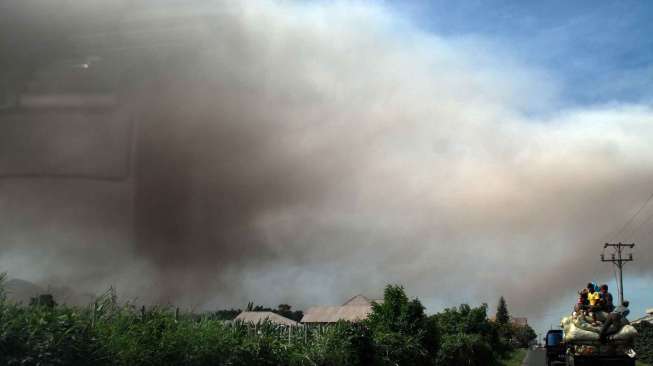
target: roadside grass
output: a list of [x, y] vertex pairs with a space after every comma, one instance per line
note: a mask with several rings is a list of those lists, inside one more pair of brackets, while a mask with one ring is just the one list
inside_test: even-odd
[[509, 354], [507, 358], [503, 360], [501, 360], [501, 365], [504, 366], [521, 366], [523, 361], [527, 354], [528, 350], [523, 348], [518, 348]]
[[638, 360], [636, 364], [636, 366], [649, 366], [649, 364], [643, 362]]

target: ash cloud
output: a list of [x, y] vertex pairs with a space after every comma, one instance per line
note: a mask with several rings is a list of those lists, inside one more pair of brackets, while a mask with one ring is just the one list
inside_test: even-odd
[[[129, 174], [124, 180], [99, 182], [48, 178], [8, 178], [0, 180], [0, 265], [15, 276], [41, 282], [56, 281], [92, 291], [114, 283], [128, 297], [209, 307], [242, 304], [250, 299], [270, 303], [287, 302], [295, 304], [336, 303], [356, 292], [377, 294], [385, 283], [398, 281], [429, 304], [494, 303], [499, 293], [506, 296], [515, 314], [535, 315], [550, 305], [540, 297], [542, 290], [565, 297], [589, 280], [610, 274], [598, 260], [601, 242], [632, 214], [649, 194], [653, 170], [653, 113], [650, 106], [615, 104], [559, 110], [558, 86], [552, 74], [521, 65], [505, 51], [490, 48], [480, 39], [454, 39], [421, 33], [383, 8], [367, 3], [308, 4], [267, 2], [253, 4], [217, 3], [159, 8], [104, 1], [116, 26], [103, 25], [102, 33], [124, 45], [97, 49], [121, 77], [117, 87], [123, 101], [112, 122], [124, 132], [125, 119], [135, 122], [132, 137], [119, 150], [89, 149], [88, 160], [100, 159], [104, 168], [114, 156], [113, 173], [129, 159]], [[19, 154], [3, 166], [43, 170], [58, 160], [31, 160]], [[645, 274], [652, 254], [642, 247], [635, 268]], [[192, 24], [168, 20], [185, 12], [204, 14]], [[165, 24], [164, 31], [138, 28], [154, 19]]]

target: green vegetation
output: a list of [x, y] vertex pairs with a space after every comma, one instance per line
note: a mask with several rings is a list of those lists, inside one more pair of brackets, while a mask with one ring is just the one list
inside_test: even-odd
[[495, 316], [496, 322], [500, 325], [508, 325], [510, 320], [510, 316], [508, 311], [506, 302], [503, 296], [501, 296], [497, 307], [496, 318]]
[[511, 317], [508, 310], [506, 302], [503, 296], [501, 296], [498, 303], [495, 319], [497, 328], [500, 336], [503, 339], [510, 339], [513, 346], [524, 348], [528, 347], [537, 337], [537, 334], [528, 324], [522, 325], [511, 322]]
[[644, 363], [653, 364], [653, 324], [646, 322], [642, 322], [634, 326], [638, 331], [639, 335], [636, 339], [635, 346], [635, 350], [637, 353], [640, 360]]
[[[341, 322], [327, 327], [299, 327], [289, 328], [268, 323], [252, 325], [220, 320], [216, 313], [200, 314], [180, 313], [169, 307], [146, 309], [117, 303], [115, 294], [112, 289], [87, 308], [59, 305], [49, 296], [38, 297], [28, 305], [16, 305], [5, 301], [0, 285], [0, 364], [7, 365], [325, 365], [432, 365], [439, 366], [468, 365], [503, 365], [502, 360], [512, 356], [511, 340], [501, 338], [497, 325], [487, 319], [487, 306], [471, 307], [467, 305], [449, 309], [432, 316], [427, 316], [419, 299], [408, 299], [401, 286], [388, 286], [385, 290], [383, 303], [374, 305], [373, 312], [367, 321], [356, 323]], [[291, 311], [290, 306], [280, 310]]]
[[502, 360], [501, 365], [504, 366], [521, 366], [525, 358], [527, 353], [527, 349], [521, 348], [519, 348], [509, 353], [508, 357], [506, 359]]

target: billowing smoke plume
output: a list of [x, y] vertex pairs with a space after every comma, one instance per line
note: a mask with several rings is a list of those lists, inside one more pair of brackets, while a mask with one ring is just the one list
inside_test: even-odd
[[[633, 238], [609, 238], [653, 190], [653, 112], [649, 106], [612, 104], [587, 108], [560, 108], [554, 76], [521, 65], [506, 52], [489, 48], [482, 40], [445, 38], [420, 32], [383, 9], [369, 4], [301, 4], [272, 2], [159, 7], [112, 3], [99, 31], [67, 35], [69, 50], [81, 43], [98, 54], [88, 65], [113, 71], [119, 106], [111, 112], [46, 112], [5, 115], [2, 122], [0, 167], [6, 177], [0, 180], [0, 266], [14, 276], [47, 283], [65, 283], [93, 292], [114, 283], [125, 296], [206, 306], [239, 305], [251, 299], [272, 304], [282, 302], [297, 304], [335, 303], [358, 292], [378, 295], [384, 283], [404, 283], [411, 293], [433, 304], [496, 302], [499, 293], [506, 296], [515, 313], [535, 314], [549, 303], [538, 295], [545, 288], [552, 298], [609, 272], [598, 260], [602, 240], [643, 239], [628, 231]], [[652, 259], [649, 249], [638, 250], [638, 270], [644, 272]], [[48, 56], [54, 61], [68, 56], [61, 52]], [[190, 14], [194, 22], [176, 20]]]

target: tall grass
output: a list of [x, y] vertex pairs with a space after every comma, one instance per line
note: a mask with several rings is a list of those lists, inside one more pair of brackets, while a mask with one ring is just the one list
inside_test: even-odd
[[23, 306], [0, 300], [0, 364], [7, 365], [359, 365], [369, 349], [365, 349], [366, 329], [362, 325], [343, 322], [329, 327], [286, 327], [267, 322], [255, 325], [211, 319], [211, 315], [180, 314], [171, 307], [156, 307], [146, 310], [130, 305], [117, 305], [113, 292], [108, 292], [92, 305], [85, 308], [58, 305], [49, 307], [40, 305]]
[[[117, 366], [158, 365], [321, 365], [429, 365], [448, 366], [457, 364], [462, 359], [469, 365], [483, 364], [481, 359], [470, 363], [465, 359], [474, 355], [461, 354], [452, 359], [441, 353], [448, 348], [440, 346], [437, 335], [438, 317], [425, 317], [421, 304], [401, 308], [407, 313], [390, 314], [384, 319], [382, 311], [371, 321], [356, 323], [341, 322], [327, 327], [286, 327], [267, 322], [255, 325], [216, 319], [212, 314], [181, 313], [170, 307], [155, 307], [147, 309], [129, 304], [118, 304], [114, 291], [110, 290], [88, 307], [72, 307], [48, 301], [36, 301], [29, 305], [14, 304], [5, 301], [0, 282], [0, 365], [113, 365]], [[462, 335], [477, 343], [463, 344], [472, 350], [489, 343], [481, 333], [474, 335]], [[450, 348], [461, 349], [458, 344], [449, 342]], [[410, 322], [411, 313], [418, 310], [418, 315]]]

